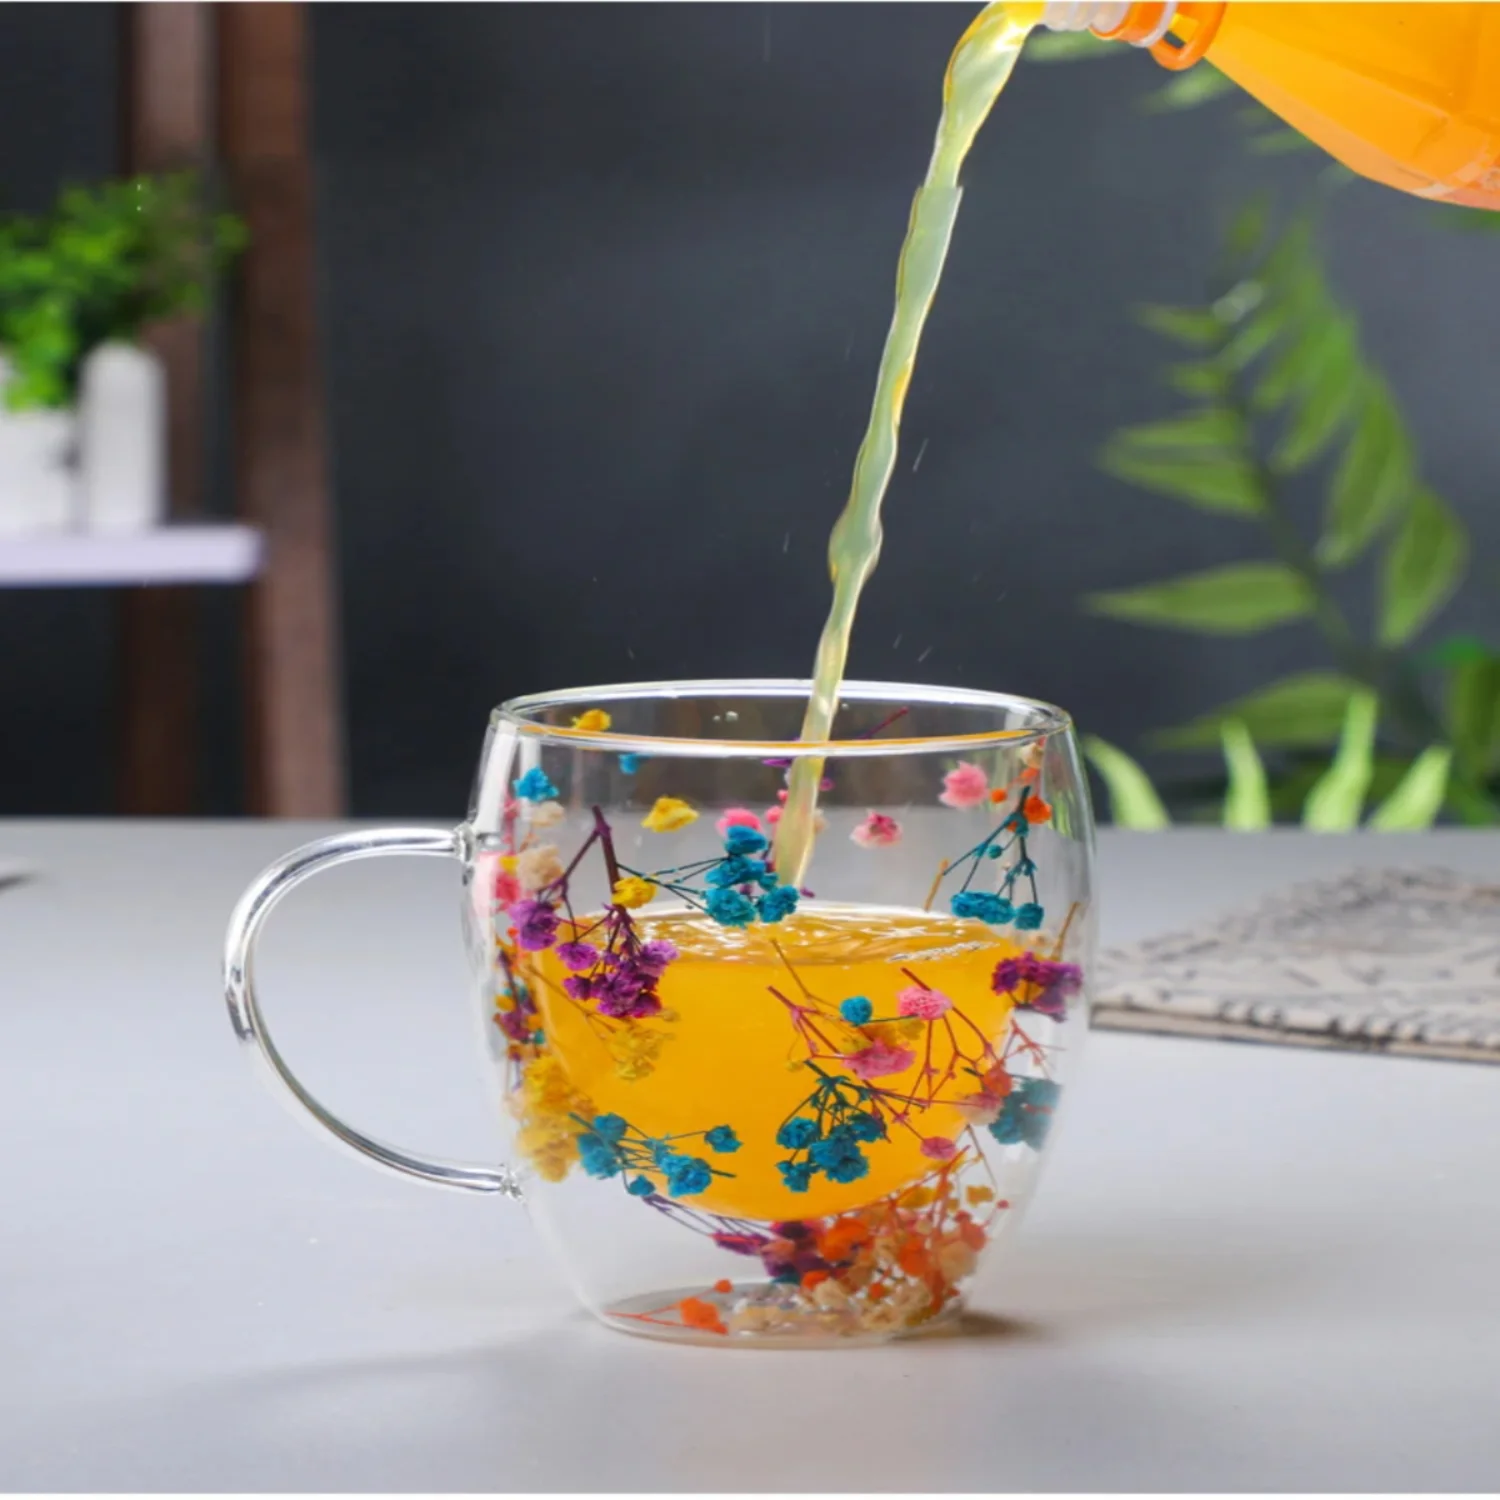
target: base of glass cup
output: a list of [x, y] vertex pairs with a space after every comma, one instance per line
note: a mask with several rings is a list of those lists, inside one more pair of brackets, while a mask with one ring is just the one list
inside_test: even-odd
[[704, 1346], [821, 1349], [865, 1347], [925, 1336], [952, 1328], [964, 1315], [964, 1298], [955, 1296], [939, 1313], [924, 1320], [881, 1326], [868, 1318], [868, 1311], [837, 1311], [795, 1305], [793, 1292], [781, 1284], [765, 1281], [738, 1284], [728, 1293], [711, 1287], [677, 1288], [620, 1299], [595, 1312], [604, 1325], [635, 1337]]

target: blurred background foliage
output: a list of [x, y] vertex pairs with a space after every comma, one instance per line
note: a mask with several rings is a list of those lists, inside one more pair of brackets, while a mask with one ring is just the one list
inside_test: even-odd
[[[1205, 268], [1200, 298], [1187, 305], [1138, 307], [1132, 314], [1163, 341], [1162, 384], [1180, 403], [1157, 420], [1122, 428], [1107, 437], [1097, 458], [1104, 471], [1146, 494], [1233, 519], [1258, 531], [1265, 557], [1088, 596], [1083, 608], [1134, 626], [1241, 637], [1301, 619], [1316, 626], [1324, 658], [1186, 723], [1159, 727], [1145, 741], [1153, 750], [1220, 751], [1222, 769], [1153, 783], [1128, 751], [1088, 736], [1084, 744], [1117, 825], [1157, 829], [1176, 819], [1250, 830], [1292, 820], [1320, 830], [1421, 828], [1442, 819], [1476, 827], [1500, 823], [1500, 639], [1441, 633], [1441, 614], [1471, 565], [1469, 538], [1459, 517], [1423, 476], [1418, 444], [1386, 379], [1361, 346], [1359, 314], [1331, 289], [1321, 228], [1326, 203], [1353, 177], [1206, 62], [1142, 94], [1143, 111], [1170, 115], [1210, 108], [1233, 111], [1246, 151], [1260, 156], [1307, 152], [1310, 169], [1295, 191], [1246, 202], [1226, 226], [1217, 263]], [[1131, 52], [1083, 33], [1047, 33], [1034, 36], [1025, 55], [1031, 63], [1102, 62]], [[1500, 215], [1413, 201], [1412, 211], [1458, 233], [1500, 233]], [[1321, 515], [1309, 521], [1298, 498], [1310, 482], [1322, 491]], [[1348, 608], [1348, 574], [1356, 580], [1360, 608]]]

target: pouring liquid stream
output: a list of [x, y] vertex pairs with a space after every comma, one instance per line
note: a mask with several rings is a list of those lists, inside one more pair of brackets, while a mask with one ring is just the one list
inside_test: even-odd
[[[945, 74], [942, 112], [928, 171], [915, 196], [898, 264], [895, 306], [881, 358], [869, 421], [857, 454], [849, 496], [831, 534], [828, 551], [834, 598], [818, 644], [809, 699], [800, 734], [803, 742], [822, 743], [830, 740], [848, 655], [850, 636], [861, 592], [877, 563], [882, 543], [881, 506], [897, 460], [901, 416], [925, 323], [939, 284], [962, 197], [959, 174], [976, 135], [1010, 77], [1027, 35], [1040, 18], [1041, 4], [996, 4], [986, 6], [957, 43]], [[807, 755], [796, 758], [789, 771], [787, 796], [776, 838], [776, 867], [785, 881], [801, 886], [812, 851], [823, 757]]]

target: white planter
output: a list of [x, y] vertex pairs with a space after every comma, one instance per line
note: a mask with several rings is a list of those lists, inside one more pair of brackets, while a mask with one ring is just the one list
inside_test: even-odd
[[[76, 415], [70, 410], [12, 412], [0, 402], [0, 537], [66, 530], [77, 524], [77, 488], [74, 461], [77, 428]], [[11, 374], [7, 362], [0, 355], [0, 392]]]
[[155, 354], [128, 343], [107, 343], [93, 350], [82, 363], [79, 400], [79, 474], [84, 526], [90, 531], [115, 533], [138, 532], [161, 525], [166, 516], [166, 389], [164, 369]]

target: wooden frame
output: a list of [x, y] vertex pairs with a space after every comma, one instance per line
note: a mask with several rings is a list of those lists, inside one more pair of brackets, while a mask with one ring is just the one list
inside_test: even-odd
[[[311, 172], [308, 161], [306, 15], [299, 3], [188, 3], [125, 3], [126, 166], [133, 171], [205, 165], [215, 141], [234, 207], [247, 219], [251, 241], [240, 265], [232, 318], [234, 473], [238, 511], [265, 537], [265, 565], [247, 591], [244, 627], [249, 812], [280, 817], [337, 817], [344, 812], [345, 788], [334, 558], [315, 315]], [[190, 811], [194, 791], [196, 696], [192, 596], [187, 590], [141, 589], [122, 601], [122, 737], [119, 790], [122, 810], [143, 815]], [[194, 325], [155, 329], [151, 340], [166, 363], [172, 416], [169, 454], [173, 515], [188, 516], [202, 508], [204, 363], [201, 333]]]

